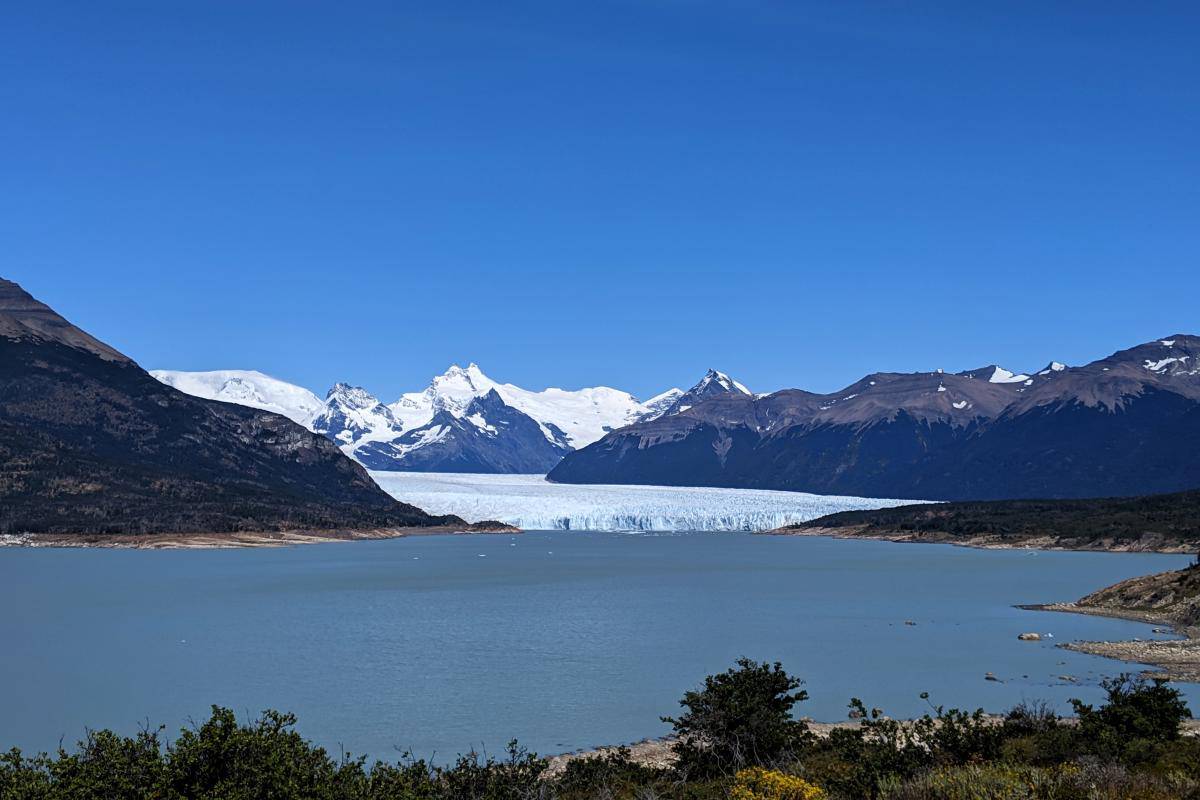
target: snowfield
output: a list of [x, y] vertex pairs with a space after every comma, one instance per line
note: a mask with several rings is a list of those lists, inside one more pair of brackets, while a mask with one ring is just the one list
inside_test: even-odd
[[457, 514], [468, 521], [497, 520], [529, 530], [672, 531], [753, 531], [768, 530], [844, 510], [881, 508], [918, 502], [909, 500], [863, 498], [763, 490], [622, 485], [582, 485], [549, 483], [540, 475], [385, 472], [371, 472], [377, 483], [393, 496], [433, 514]]

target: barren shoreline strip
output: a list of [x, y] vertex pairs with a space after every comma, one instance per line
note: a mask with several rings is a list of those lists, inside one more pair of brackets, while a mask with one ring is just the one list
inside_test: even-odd
[[1200, 683], [1200, 629], [1176, 625], [1169, 618], [1149, 611], [1083, 606], [1073, 603], [1052, 603], [1054, 604], [1020, 606], [1025, 609], [1084, 614], [1129, 620], [1159, 625], [1182, 635], [1184, 639], [1172, 640], [1081, 641], [1058, 644], [1061, 648], [1133, 663], [1147, 664], [1158, 668], [1162, 672], [1147, 672], [1149, 676], [1165, 677], [1169, 680]]
[[291, 546], [323, 543], [389, 539], [433, 535], [476, 535], [521, 533], [520, 529], [511, 526], [480, 523], [466, 527], [458, 526], [405, 527], [358, 530], [209, 532], [148, 534], [21, 534], [0, 536], [0, 546], [60, 548], [189, 549], [229, 549]]
[[1132, 541], [1104, 539], [1096, 539], [1083, 543], [1072, 540], [1066, 545], [1060, 537], [1049, 535], [1016, 539], [993, 534], [980, 534], [965, 536], [898, 530], [876, 530], [864, 525], [840, 527], [788, 527], [762, 532], [763, 535], [795, 536], [824, 536], [833, 538], [884, 541], [900, 543], [945, 544], [982, 549], [1023, 549], [1057, 551], [1100, 552], [1152, 552], [1170, 554], [1187, 554], [1195, 552], [1197, 545], [1177, 542], [1170, 542], [1160, 537], [1150, 537]]
[[[676, 758], [672, 748], [675, 742], [673, 735], [660, 738], [650, 738], [626, 745], [630, 753], [631, 760], [641, 765], [656, 768], [670, 768], [675, 762]], [[608, 745], [551, 756], [547, 776], [551, 777], [560, 774], [570, 761], [613, 755], [623, 746], [617, 745]], [[810, 731], [818, 737], [827, 737], [833, 730], [841, 728], [852, 729], [859, 727], [861, 722], [854, 720], [832, 723], [815, 722], [807, 719]], [[1184, 736], [1200, 736], [1200, 719], [1194, 718], [1183, 723], [1182, 732]], [[994, 724], [1000, 724], [1004, 719], [1003, 715], [991, 714], [987, 718]], [[1067, 722], [1073, 722], [1076, 718], [1066, 717]], [[914, 720], [902, 720], [902, 722], [911, 722]]]

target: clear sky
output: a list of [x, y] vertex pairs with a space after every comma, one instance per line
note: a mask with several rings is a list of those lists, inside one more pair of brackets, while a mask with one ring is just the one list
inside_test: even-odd
[[1138, 342], [1200, 327], [1200, 7], [1196, 3], [998, 2], [438, 2], [39, 2], [6, 5], [0, 27], [0, 271], [148, 368], [256, 368], [322, 392], [336, 379], [359, 383], [389, 401], [455, 362], [477, 361], [493, 377], [531, 387], [608, 384], [646, 396], [719, 367], [759, 391], [789, 386], [831, 391], [872, 370], [967, 369], [995, 361], [1016, 369], [1085, 361]]

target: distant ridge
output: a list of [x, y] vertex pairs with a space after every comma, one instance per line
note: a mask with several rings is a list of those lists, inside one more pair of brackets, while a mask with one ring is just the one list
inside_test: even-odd
[[550, 480], [571, 483], [625, 483], [777, 489], [848, 495], [938, 500], [1089, 497], [1151, 494], [1200, 488], [1200, 337], [1179, 334], [1142, 344], [1077, 368], [1054, 362], [1028, 375], [993, 366], [960, 373], [874, 373], [831, 395], [789, 389], [760, 397], [730, 392], [706, 399], [676, 413], [614, 431], [596, 443], [567, 455], [549, 475]]
[[359, 465], [344, 456], [334, 444], [279, 415], [238, 405], [195, 398], [159, 382], [127, 357], [74, 326], [9, 280], [0, 281], [0, 533], [120, 534], [355, 529], [465, 524], [457, 516], [433, 517], [382, 492]]

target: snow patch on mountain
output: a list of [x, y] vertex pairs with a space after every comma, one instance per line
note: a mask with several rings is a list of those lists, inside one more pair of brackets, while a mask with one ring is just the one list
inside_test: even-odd
[[505, 403], [537, 421], [547, 439], [553, 443], [577, 449], [598, 440], [611, 430], [634, 422], [646, 412], [646, 407], [628, 393], [607, 387], [595, 387], [573, 390], [550, 388], [540, 391], [530, 391], [509, 383], [500, 383], [490, 378], [473, 362], [465, 368], [453, 364], [443, 375], [437, 376], [423, 392], [405, 394], [389, 408], [405, 430], [427, 424], [437, 410], [445, 410], [459, 417], [473, 399], [495, 390]]
[[644, 411], [637, 421], [651, 421], [664, 415], [676, 405], [684, 394], [683, 390], [673, 387], [653, 397], [643, 403]]
[[619, 485], [576, 485], [548, 483], [542, 475], [491, 475], [452, 473], [372, 472], [372, 476], [382, 488], [400, 500], [414, 504], [434, 514], [455, 512], [469, 521], [497, 520], [529, 530], [677, 531], [753, 531], [768, 530], [844, 510], [873, 509], [912, 503], [905, 500], [864, 498], [763, 490]]
[[1014, 373], [997, 365], [988, 380], [992, 383], [1013, 383], [1025, 381], [1029, 379], [1029, 375]]
[[302, 425], [308, 427], [315, 416], [326, 407], [318, 396], [308, 390], [254, 370], [226, 370], [193, 372], [169, 370], [153, 370], [149, 373], [159, 381], [187, 394], [206, 399], [233, 403], [280, 414]]
[[389, 440], [397, 435], [396, 422], [389, 408], [365, 389], [338, 382], [329, 390], [322, 412], [313, 418], [310, 428], [342, 444], [345, 452], [352, 455], [355, 447], [364, 442]]

